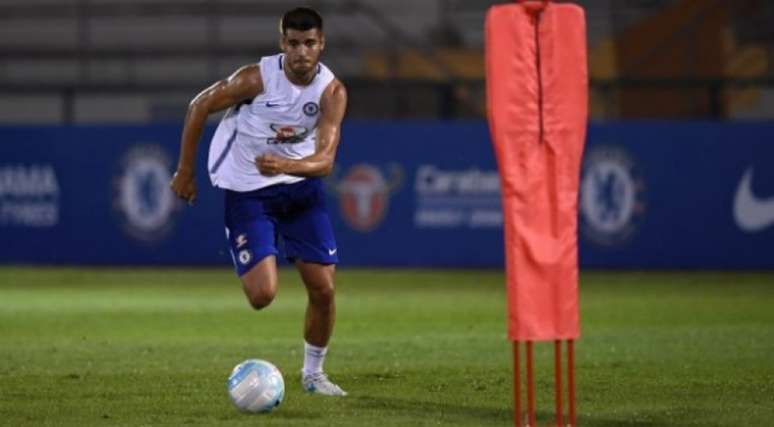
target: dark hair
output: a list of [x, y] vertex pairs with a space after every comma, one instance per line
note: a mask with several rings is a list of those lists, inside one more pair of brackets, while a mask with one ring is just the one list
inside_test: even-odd
[[317, 28], [321, 33], [323, 29], [323, 21], [321, 15], [313, 9], [305, 7], [299, 7], [286, 12], [283, 16], [280, 23], [280, 31], [284, 36], [289, 28], [300, 31], [306, 31]]

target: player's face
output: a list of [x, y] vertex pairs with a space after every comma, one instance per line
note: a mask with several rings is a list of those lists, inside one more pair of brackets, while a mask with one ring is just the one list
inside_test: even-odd
[[292, 29], [287, 29], [285, 34], [281, 40], [281, 47], [286, 56], [286, 64], [294, 74], [305, 74], [311, 72], [317, 65], [321, 52], [324, 47], [324, 37], [320, 31], [316, 28], [305, 31], [301, 31]]

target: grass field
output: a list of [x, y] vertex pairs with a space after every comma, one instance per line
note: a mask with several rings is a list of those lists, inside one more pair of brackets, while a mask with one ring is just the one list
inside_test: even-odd
[[[271, 308], [260, 312], [250, 311], [230, 270], [4, 268], [0, 268], [0, 425], [23, 426], [69, 425], [344, 426], [511, 426], [511, 352], [505, 336], [503, 274], [494, 271], [340, 270], [338, 277], [338, 324], [325, 370], [351, 394], [342, 399], [306, 395], [300, 390], [301, 323], [306, 297], [294, 271], [282, 270], [280, 293]], [[581, 277], [582, 337], [577, 346], [578, 413], [580, 426], [774, 426], [774, 274], [688, 273], [586, 273]], [[274, 414], [255, 416], [236, 412], [226, 396], [225, 381], [233, 365], [251, 356], [275, 361], [286, 377], [286, 399]], [[553, 419], [552, 386], [552, 345], [540, 344], [537, 355], [539, 425], [550, 425]]]

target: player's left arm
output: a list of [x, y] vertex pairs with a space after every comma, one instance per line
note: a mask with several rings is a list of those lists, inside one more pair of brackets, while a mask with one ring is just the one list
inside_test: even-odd
[[321, 114], [317, 132], [317, 142], [315, 152], [310, 156], [300, 159], [289, 159], [269, 154], [256, 158], [256, 166], [263, 175], [271, 176], [279, 174], [286, 174], [307, 177], [318, 177], [327, 176], [332, 171], [340, 138], [342, 122], [346, 111], [347, 99], [346, 89], [340, 81], [334, 79], [324, 91], [321, 97]]

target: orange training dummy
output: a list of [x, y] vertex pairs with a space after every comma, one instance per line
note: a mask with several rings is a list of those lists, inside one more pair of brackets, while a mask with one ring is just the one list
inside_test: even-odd
[[581, 158], [586, 135], [588, 95], [585, 18], [582, 8], [571, 4], [558, 4], [548, 1], [529, 1], [491, 7], [486, 20], [486, 63], [489, 124], [501, 178], [505, 235], [509, 338], [516, 341], [575, 339], [579, 336], [577, 228], [577, 204]]

